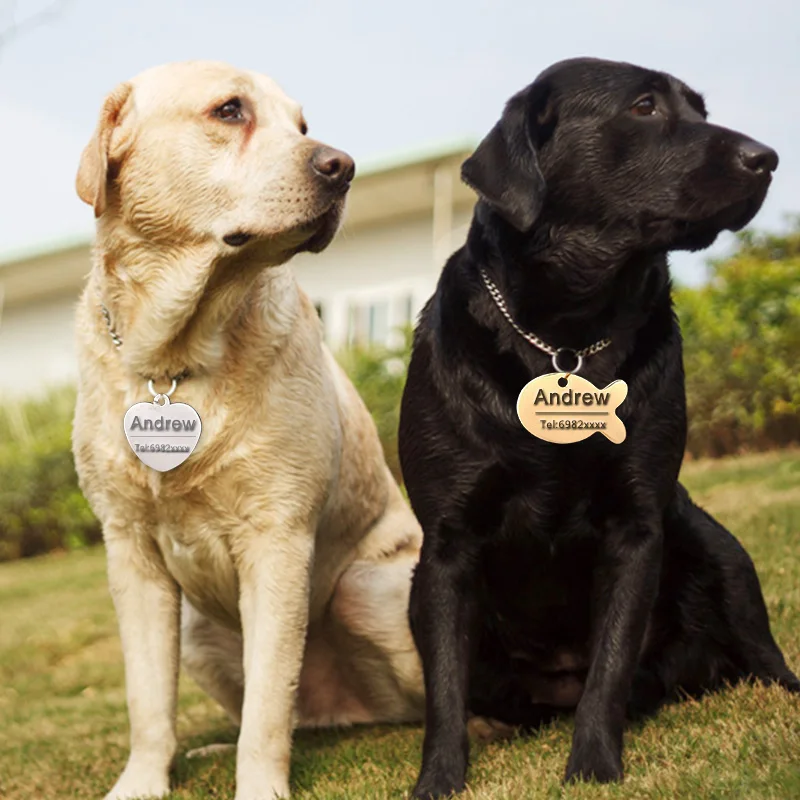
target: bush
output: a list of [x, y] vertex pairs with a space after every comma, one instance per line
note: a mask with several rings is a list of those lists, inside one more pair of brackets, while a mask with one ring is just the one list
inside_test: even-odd
[[756, 234], [748, 231], [739, 235], [738, 249], [731, 257], [711, 263], [712, 276], [708, 285], [694, 289], [679, 289], [675, 294], [676, 308], [682, 323], [689, 420], [688, 452], [694, 456], [717, 456], [749, 450], [760, 450], [800, 442], [800, 266], [800, 219], [792, 231], [782, 236]]
[[100, 528], [78, 486], [71, 450], [71, 423], [75, 397], [74, 389], [61, 389], [50, 393], [44, 399], [22, 403], [6, 403], [0, 412], [0, 561], [32, 556], [58, 549], [72, 549], [100, 541]]
[[389, 467], [398, 483], [402, 481], [397, 445], [400, 404], [410, 356], [412, 328], [402, 331], [403, 343], [395, 348], [358, 348], [341, 352], [337, 358], [352, 381], [373, 416]]

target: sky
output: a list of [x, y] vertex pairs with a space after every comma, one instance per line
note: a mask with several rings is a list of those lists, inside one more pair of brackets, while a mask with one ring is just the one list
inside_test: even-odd
[[[780, 230], [788, 213], [800, 211], [800, 5], [794, 0], [571, 0], [413, 0], [392, 4], [375, 0], [316, 1], [184, 0], [63, 0], [57, 13], [38, 26], [25, 27], [24, 21], [50, 4], [50, 0], [0, 0], [0, 233], [0, 255], [92, 234], [93, 212], [75, 196], [74, 179], [81, 150], [91, 134], [104, 96], [118, 83], [151, 66], [165, 62], [199, 58], [221, 60], [268, 74], [303, 105], [312, 136], [351, 153], [358, 162], [451, 140], [478, 139], [494, 124], [506, 99], [556, 60], [583, 55], [622, 60], [673, 73], [704, 94], [714, 122], [743, 131], [775, 148], [782, 159], [769, 196], [754, 225]], [[673, 273], [686, 283], [702, 281], [706, 254], [677, 254], [673, 259]], [[714, 246], [713, 254], [722, 255], [730, 248], [730, 236]], [[13, 21], [22, 25], [16, 37], [1, 36]]]

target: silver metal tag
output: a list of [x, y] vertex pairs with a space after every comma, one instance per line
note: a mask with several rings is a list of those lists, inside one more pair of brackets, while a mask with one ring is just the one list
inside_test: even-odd
[[[146, 466], [161, 472], [172, 470], [185, 461], [192, 453], [198, 444], [202, 428], [200, 417], [194, 408], [184, 403], [171, 403], [167, 394], [157, 394], [152, 402], [140, 402], [130, 407], [126, 413], [123, 422], [125, 435], [134, 453]], [[163, 400], [163, 405], [159, 404], [158, 400]]]

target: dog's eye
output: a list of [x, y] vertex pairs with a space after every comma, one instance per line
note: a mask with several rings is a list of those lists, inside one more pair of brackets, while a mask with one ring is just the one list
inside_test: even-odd
[[232, 98], [217, 108], [212, 112], [214, 116], [224, 121], [239, 121], [243, 119], [242, 104], [240, 98]]
[[654, 97], [651, 95], [647, 95], [638, 99], [632, 106], [631, 111], [635, 116], [650, 116], [654, 114], [656, 110], [656, 105]]

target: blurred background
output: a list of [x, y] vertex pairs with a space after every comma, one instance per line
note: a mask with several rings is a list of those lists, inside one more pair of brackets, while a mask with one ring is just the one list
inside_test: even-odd
[[354, 155], [358, 170], [342, 232], [326, 253], [295, 260], [297, 277], [318, 308], [329, 344], [340, 357], [373, 412], [392, 468], [398, 474], [395, 435], [411, 325], [434, 287], [444, 260], [465, 238], [475, 196], [459, 180], [460, 164], [500, 114], [504, 101], [554, 61], [582, 54], [627, 61], [671, 72], [705, 95], [712, 121], [743, 131], [777, 149], [782, 160], [768, 198], [751, 231], [722, 237], [710, 252], [673, 256], [677, 308], [684, 329], [690, 416], [689, 456], [717, 456], [795, 445], [800, 437], [800, 222], [800, 115], [795, 104], [800, 73], [800, 6], [788, 0], [765, 0], [758, 4], [721, 0], [662, 2], [624, 0], [535, 3], [507, 0], [407, 1], [401, 5], [349, 0], [339, 2], [143, 1], [125, 4], [85, 0], [0, 0], [0, 401], [0, 561], [82, 546], [99, 539], [98, 527], [78, 489], [69, 448], [76, 365], [72, 332], [74, 307], [89, 266], [94, 214], [75, 196], [74, 179], [81, 150], [91, 134], [104, 96], [118, 83], [157, 63], [196, 58], [220, 59], [269, 74], [302, 103], [312, 136]]

